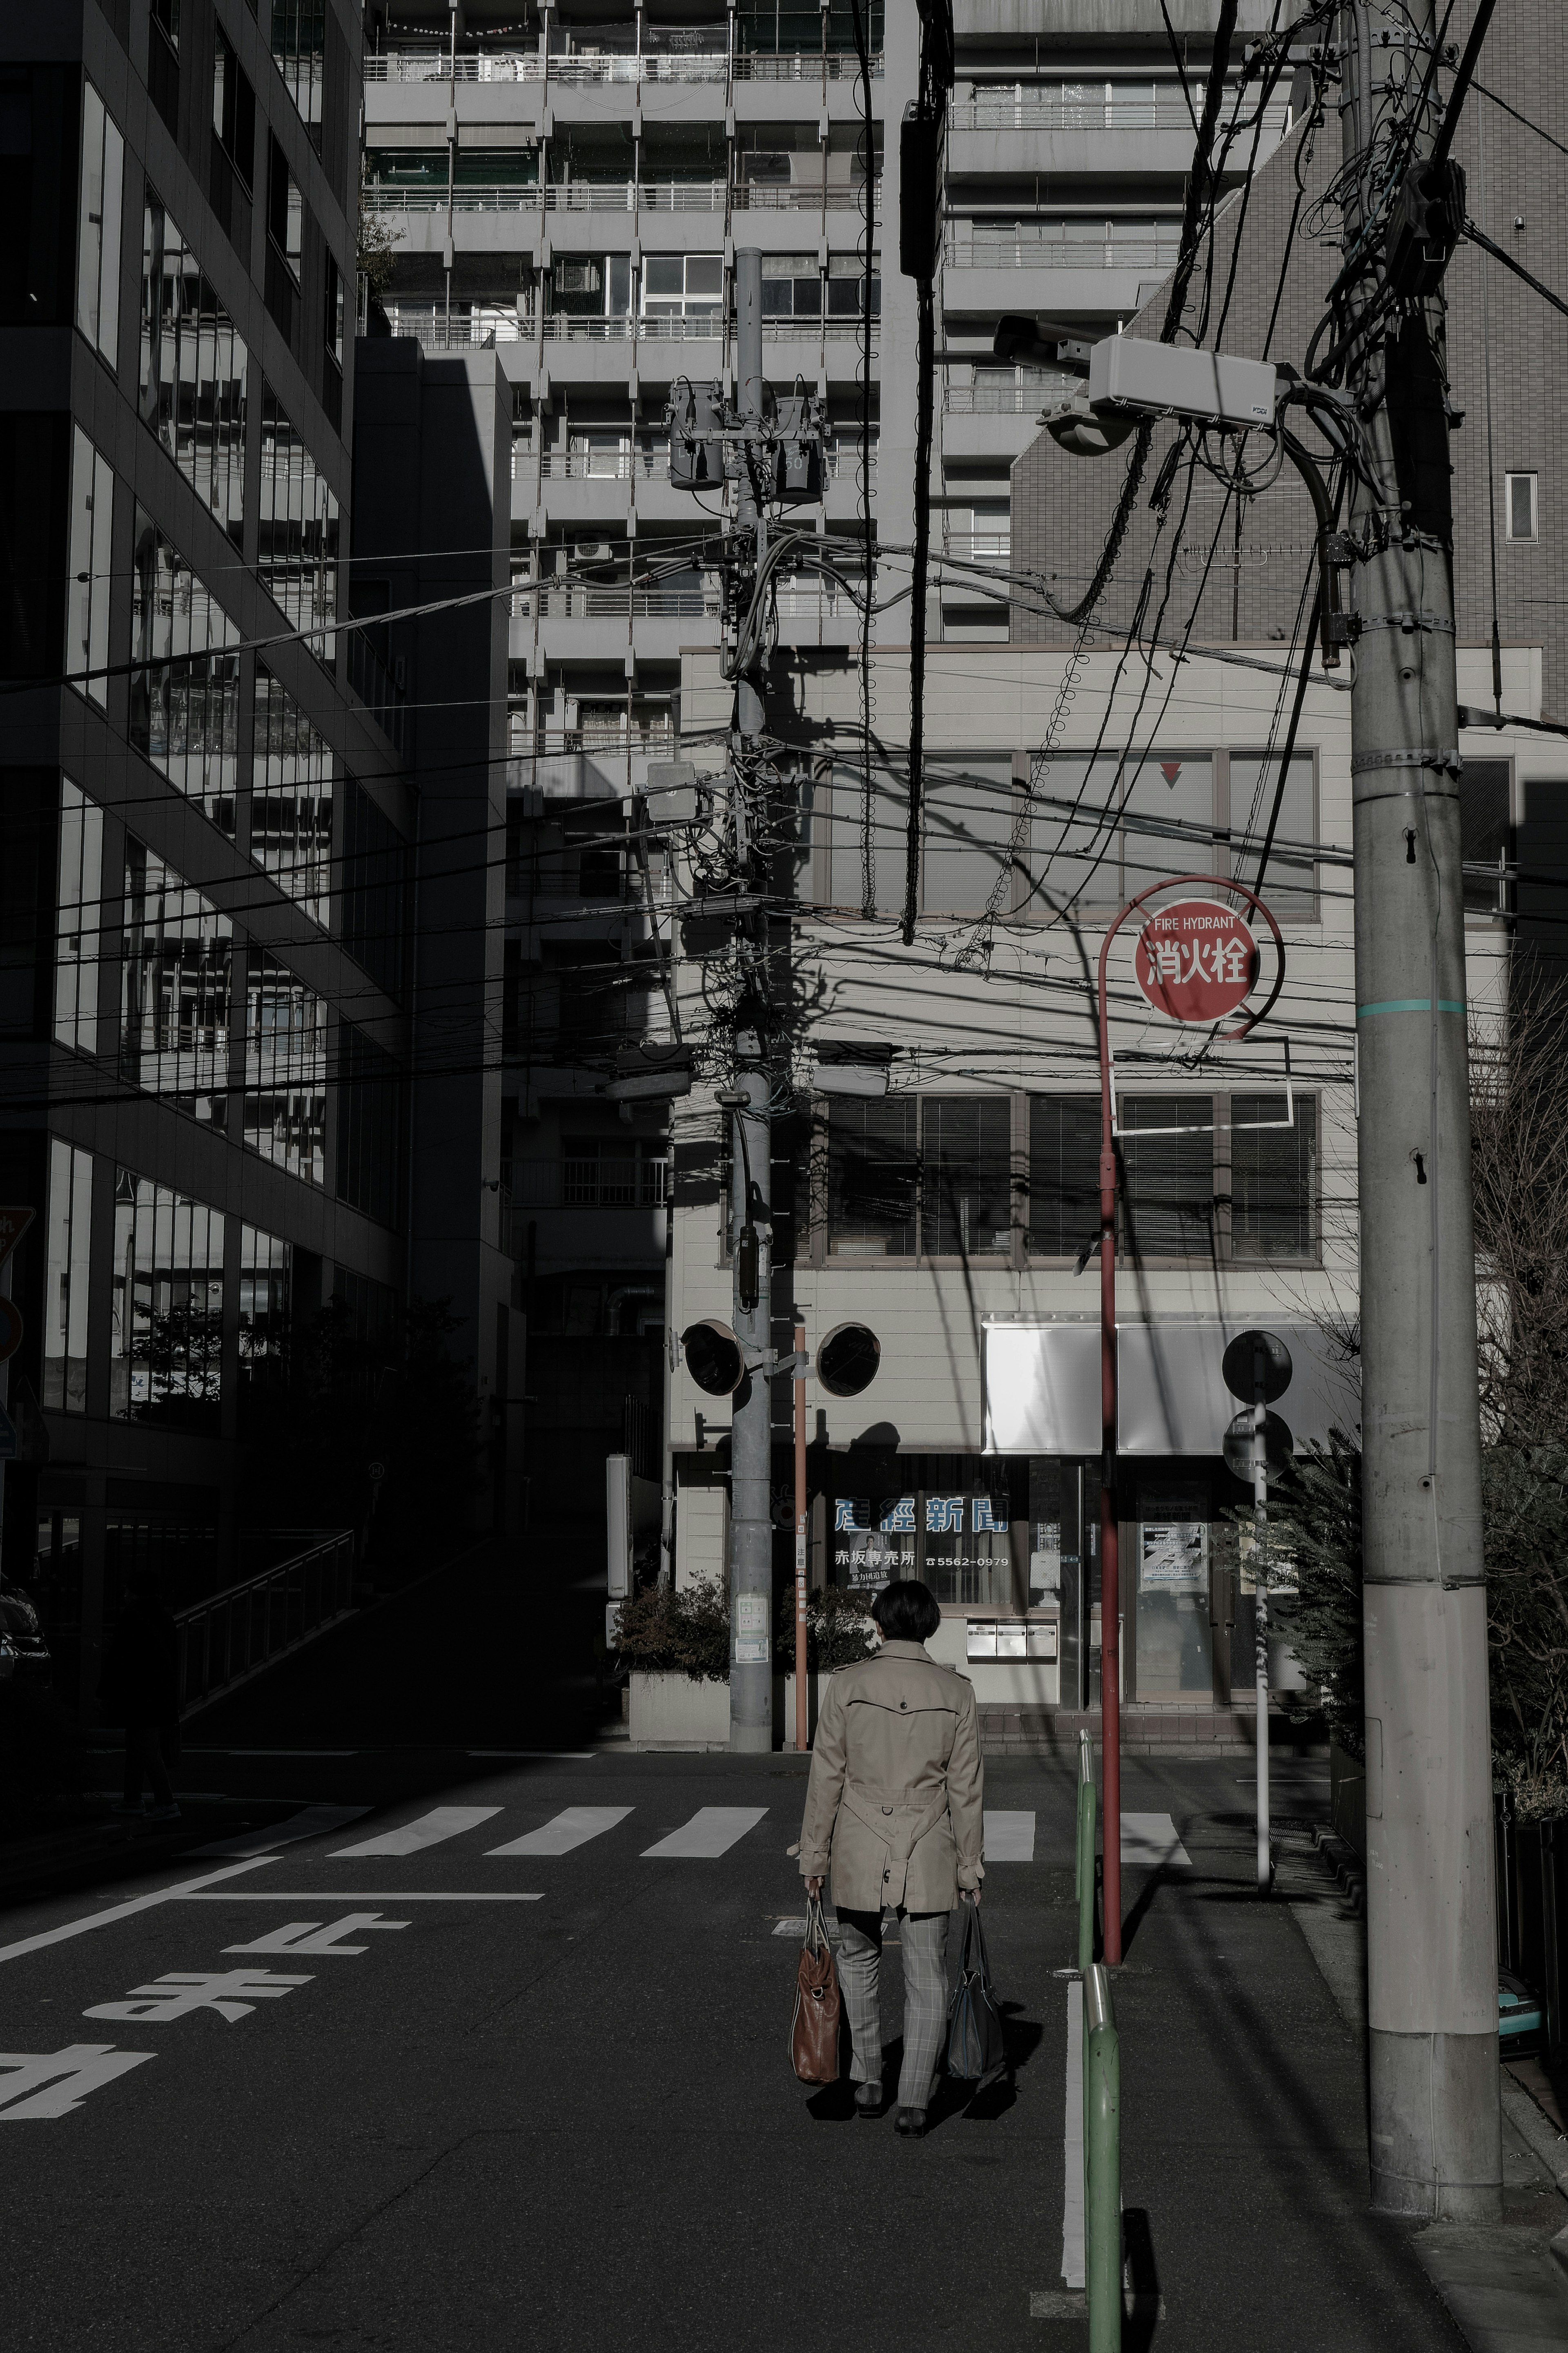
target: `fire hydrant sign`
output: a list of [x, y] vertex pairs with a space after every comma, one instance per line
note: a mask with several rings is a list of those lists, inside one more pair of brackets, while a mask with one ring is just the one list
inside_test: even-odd
[[1216, 902], [1194, 899], [1178, 902], [1154, 912], [1142, 929], [1135, 950], [1134, 973], [1142, 994], [1157, 1012], [1180, 1023], [1205, 1024], [1223, 1018], [1241, 1006], [1258, 972], [1258, 949], [1242, 916]]

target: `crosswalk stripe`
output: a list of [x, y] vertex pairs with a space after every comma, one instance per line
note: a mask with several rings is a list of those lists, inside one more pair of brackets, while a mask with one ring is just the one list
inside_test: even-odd
[[997, 1862], [1033, 1862], [1035, 1852], [1037, 1816], [1034, 1810], [987, 1810], [984, 1814], [984, 1858], [987, 1864]]
[[369, 1806], [335, 1806], [323, 1804], [309, 1806], [269, 1829], [250, 1831], [194, 1850], [196, 1855], [254, 1857], [268, 1854], [283, 1846], [335, 1831], [371, 1811]]
[[502, 1810], [492, 1807], [439, 1807], [399, 1828], [358, 1844], [332, 1851], [333, 1859], [363, 1857], [402, 1856], [420, 1852], [472, 1829]]
[[692, 1816], [691, 1820], [644, 1852], [644, 1858], [714, 1858], [722, 1855], [766, 1815], [767, 1807], [704, 1807]]
[[1121, 1857], [1123, 1863], [1192, 1867], [1191, 1860], [1176, 1831], [1170, 1813], [1121, 1813]]
[[563, 1855], [608, 1831], [635, 1810], [629, 1806], [594, 1807], [581, 1806], [567, 1808], [544, 1825], [508, 1843], [486, 1851], [490, 1857]]

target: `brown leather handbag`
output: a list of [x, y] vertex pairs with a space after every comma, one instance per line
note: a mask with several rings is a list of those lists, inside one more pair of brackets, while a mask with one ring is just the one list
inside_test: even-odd
[[805, 1938], [799, 1958], [791, 2033], [791, 2053], [795, 2074], [805, 2083], [820, 2084], [836, 2083], [840, 2073], [839, 2051], [842, 2013], [841, 1995], [832, 1950], [827, 1938], [819, 1897], [808, 1898]]

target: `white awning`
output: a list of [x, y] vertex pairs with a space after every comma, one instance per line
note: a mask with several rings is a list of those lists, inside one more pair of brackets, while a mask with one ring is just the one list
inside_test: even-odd
[[[994, 1454], [1097, 1455], [1100, 1449], [1100, 1334], [1098, 1321], [1028, 1324], [999, 1321], [984, 1326], [984, 1452]], [[1226, 1427], [1242, 1407], [1226, 1388], [1221, 1368], [1225, 1347], [1241, 1328], [1193, 1319], [1125, 1324], [1119, 1332], [1119, 1451], [1130, 1455], [1219, 1456]], [[1293, 1360], [1292, 1382], [1269, 1409], [1286, 1422], [1298, 1449], [1310, 1440], [1326, 1442], [1331, 1426], [1355, 1432], [1359, 1427], [1358, 1367], [1341, 1361], [1332, 1343], [1315, 1326], [1259, 1319], [1284, 1341]]]

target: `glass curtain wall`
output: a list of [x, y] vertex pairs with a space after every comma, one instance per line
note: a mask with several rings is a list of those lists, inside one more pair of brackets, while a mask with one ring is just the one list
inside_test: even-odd
[[243, 1124], [246, 1144], [284, 1171], [317, 1186], [324, 1183], [327, 1058], [327, 1005], [277, 960], [252, 946], [247, 956], [246, 1059]]
[[254, 750], [250, 842], [252, 858], [324, 930], [330, 919], [333, 786], [331, 749], [282, 684], [258, 663], [253, 733]]
[[48, 1204], [42, 1359], [43, 1404], [47, 1408], [79, 1414], [87, 1410], [88, 1330], [92, 1173], [92, 1155], [57, 1137], [49, 1140]]
[[132, 743], [232, 839], [235, 830], [239, 686], [238, 628], [140, 504], [136, 512], [132, 607], [132, 670], [130, 702], [130, 733]]
[[215, 1431], [218, 1424], [221, 1387], [224, 1221], [221, 1213], [122, 1167], [116, 1175], [110, 1410], [118, 1418]]
[[68, 777], [61, 776], [53, 1034], [57, 1041], [80, 1052], [96, 1052], [98, 1027], [97, 1007], [101, 924], [102, 816], [100, 808]]
[[278, 605], [296, 628], [319, 628], [321, 634], [310, 641], [311, 650], [329, 670], [334, 664], [339, 545], [339, 504], [307, 444], [295, 429], [272, 387], [264, 383], [258, 572]]
[[125, 1079], [220, 1131], [226, 1125], [233, 961], [231, 921], [142, 844], [128, 836], [125, 848], [124, 916], [121, 969], [121, 1070]]
[[143, 420], [237, 546], [243, 537], [246, 422], [248, 378], [247, 350], [215, 289], [154, 190], [148, 185], [144, 195], [140, 405]]

